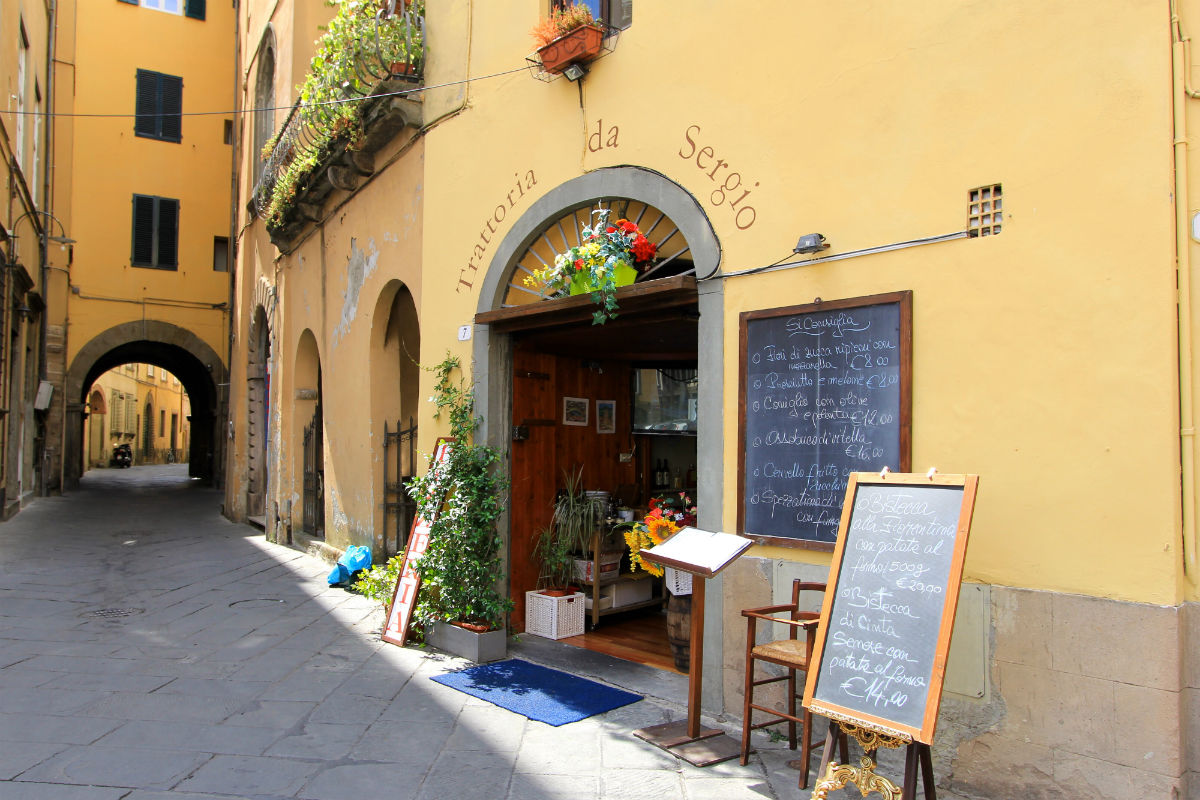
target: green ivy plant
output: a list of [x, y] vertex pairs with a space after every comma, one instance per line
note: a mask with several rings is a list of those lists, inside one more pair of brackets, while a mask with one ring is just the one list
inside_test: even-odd
[[501, 554], [503, 543], [496, 526], [507, 481], [500, 471], [498, 449], [472, 442], [480, 421], [476, 415], [473, 382], [450, 376], [461, 367], [459, 359], [448, 352], [444, 361], [429, 369], [438, 377], [432, 399], [436, 406], [435, 419], [448, 418], [450, 434], [455, 440], [445, 461], [432, 463], [426, 473], [410, 481], [407, 488], [423, 518], [432, 520], [428, 547], [415, 566], [423, 579], [413, 617], [424, 627], [436, 622], [460, 622], [500, 630], [514, 604], [499, 589], [503, 576]]
[[[422, 56], [422, 30], [400, 15], [380, 18], [376, 25], [379, 0], [326, 0], [327, 6], [336, 7], [337, 11], [319, 39], [304, 83], [299, 87], [300, 101], [297, 123], [306, 126], [310, 143], [292, 156], [276, 177], [266, 213], [267, 225], [274, 228], [282, 227], [300, 192], [319, 164], [338, 146], [355, 149], [363, 135], [359, 101], [370, 94], [375, 75], [387, 75], [393, 63], [420, 63]], [[408, 5], [415, 18], [424, 18], [425, 0], [413, 0]], [[273, 150], [278, 138], [272, 137], [267, 146]]]
[[398, 577], [402, 568], [405, 555], [403, 551], [381, 564], [375, 564], [361, 573], [359, 578], [351, 584], [352, 590], [383, 605], [386, 609], [390, 606]]

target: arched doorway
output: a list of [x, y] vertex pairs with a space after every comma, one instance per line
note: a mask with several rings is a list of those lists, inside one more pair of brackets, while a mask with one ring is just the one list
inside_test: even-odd
[[148, 395], [143, 406], [141, 433], [141, 463], [155, 463], [155, 438], [154, 407], [152, 395]]
[[292, 434], [293, 475], [300, 477], [301, 501], [300, 530], [309, 536], [323, 540], [325, 533], [325, 487], [324, 428], [321, 380], [321, 359], [315, 336], [307, 328], [301, 335], [298, 343], [294, 375], [295, 397]]
[[107, 403], [102, 391], [93, 391], [89, 398], [87, 407], [88, 443], [87, 466], [92, 467], [102, 466], [106, 464], [108, 459], [108, 450], [106, 446], [107, 424]]
[[67, 489], [77, 488], [84, 460], [83, 410], [87, 392], [99, 377], [109, 369], [128, 363], [143, 363], [166, 369], [177, 377], [188, 394], [191, 406], [188, 458], [190, 476], [207, 481], [220, 479], [214, 465], [222, 463], [224, 443], [220, 428], [224, 425], [225, 410], [218, 402], [217, 386], [225, 382], [226, 368], [219, 355], [194, 333], [165, 322], [146, 320], [114, 326], [84, 345], [71, 362], [65, 381], [65, 394], [67, 402], [64, 450], [64, 484]]
[[250, 333], [246, 382], [247, 410], [247, 516], [254, 518], [264, 518], [270, 471], [269, 445], [270, 437], [270, 331], [266, 312], [260, 304], [256, 309]]
[[[630, 166], [595, 171], [555, 188], [531, 206], [497, 248], [481, 288], [474, 341], [475, 362], [487, 367], [476, 371], [476, 392], [485, 421], [487, 443], [509, 452], [512, 503], [502, 525], [508, 532], [509, 591], [518, 608], [511, 622], [519, 630], [523, 625], [522, 599], [538, 578], [531, 550], [538, 528], [548, 523], [562, 471], [584, 467], [585, 488], [625, 493], [642, 507], [655, 489], [656, 461], [669, 460], [684, 482], [690, 472], [703, 518], [718, 525], [721, 512], [722, 291], [719, 282], [703, 283], [719, 269], [721, 247], [696, 198], [660, 174]], [[598, 206], [635, 222], [659, 248], [659, 266], [619, 293], [619, 316], [604, 325], [593, 326], [590, 297], [544, 299], [523, 279], [579, 240], [581, 229]], [[635, 431], [632, 416], [634, 387], [644, 369], [647, 375], [688, 373], [697, 392], [692, 405], [696, 429], [653, 438], [650, 431]], [[590, 412], [584, 429], [563, 426], [561, 407], [569, 397], [587, 402]], [[606, 437], [596, 430], [596, 412], [602, 400], [606, 410], [615, 408], [616, 431]]]
[[377, 485], [375, 496], [384, 498], [377, 509], [375, 522], [377, 555], [391, 556], [404, 547], [416, 507], [404, 488], [404, 483], [416, 473], [416, 455], [417, 417], [420, 371], [420, 328], [415, 302], [409, 289], [399, 281], [392, 281], [385, 286], [376, 303], [371, 340], [371, 418], [379, 428], [377, 432], [384, 447], [374, 449], [373, 479]]

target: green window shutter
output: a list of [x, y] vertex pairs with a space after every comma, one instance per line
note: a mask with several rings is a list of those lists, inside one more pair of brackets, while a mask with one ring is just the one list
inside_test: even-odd
[[160, 268], [174, 268], [178, 267], [177, 254], [179, 206], [179, 200], [164, 198], [157, 198], [158, 204], [157, 235], [158, 233], [157, 262], [156, 266]]
[[190, 18], [201, 20], [205, 20], [206, 4], [206, 0], [186, 0], [185, 9], [185, 15]]
[[118, 2], [121, 2], [134, 5], [138, 5], [139, 4], [139, 0], [118, 0]]
[[167, 75], [159, 75], [160, 118], [159, 137], [165, 140], [177, 142], [181, 141], [182, 81], [181, 77]]
[[138, 69], [136, 73], [135, 130], [135, 135], [147, 137], [157, 137], [159, 129], [158, 105], [159, 87], [159, 74], [154, 72]]
[[154, 257], [154, 226], [155, 198], [141, 195], [133, 195], [133, 206], [132, 245], [131, 263], [140, 266], [152, 266]]

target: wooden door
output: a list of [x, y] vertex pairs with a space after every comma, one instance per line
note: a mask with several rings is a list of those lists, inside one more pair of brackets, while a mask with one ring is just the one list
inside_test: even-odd
[[526, 438], [511, 441], [511, 483], [509, 560], [510, 590], [515, 605], [510, 625], [512, 630], [524, 631], [525, 611], [524, 592], [536, 588], [539, 568], [532, 556], [533, 546], [539, 531], [550, 524], [558, 479], [555, 470], [556, 415], [557, 403], [555, 374], [556, 360], [554, 356], [516, 350], [513, 360], [513, 424]]

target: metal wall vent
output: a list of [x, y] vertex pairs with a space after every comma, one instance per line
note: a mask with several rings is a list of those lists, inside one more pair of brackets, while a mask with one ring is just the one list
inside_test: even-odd
[[1002, 184], [974, 188], [969, 191], [969, 206], [967, 231], [968, 236], [975, 237], [997, 234], [1001, 233], [1002, 211]]

